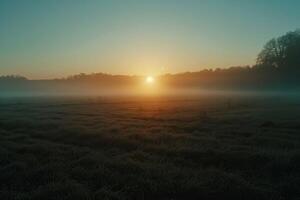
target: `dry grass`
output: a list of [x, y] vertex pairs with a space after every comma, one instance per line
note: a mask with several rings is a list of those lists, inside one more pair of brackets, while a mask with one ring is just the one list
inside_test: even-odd
[[[232, 98], [220, 97], [160, 98], [70, 98], [0, 99], [0, 195], [1, 199], [145, 199], [298, 199], [300, 195], [300, 134], [300, 105], [292, 101], [257, 98]], [[271, 122], [272, 126], [263, 125]]]

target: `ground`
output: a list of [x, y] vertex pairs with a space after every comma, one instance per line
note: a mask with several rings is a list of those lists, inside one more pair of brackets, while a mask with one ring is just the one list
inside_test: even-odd
[[105, 97], [57, 98], [1, 98], [0, 106], [0, 199], [36, 200], [59, 199], [81, 200], [112, 199], [162, 199], [290, 199], [300, 199], [300, 110], [300, 101], [283, 97], [256, 97], [208, 96], [194, 97], [133, 97], [111, 98]]

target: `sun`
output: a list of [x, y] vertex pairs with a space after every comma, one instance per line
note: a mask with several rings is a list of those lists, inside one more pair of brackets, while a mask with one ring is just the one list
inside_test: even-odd
[[145, 83], [152, 84], [156, 81], [155, 80], [153, 76], [147, 76], [145, 81], [147, 82]]

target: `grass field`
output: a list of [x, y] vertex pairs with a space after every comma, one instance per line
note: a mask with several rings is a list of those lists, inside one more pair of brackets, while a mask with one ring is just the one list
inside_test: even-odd
[[283, 97], [240, 97], [205, 96], [201, 97], [181, 97], [99, 98], [0, 98], [0, 199], [37, 200], [59, 199], [82, 200], [114, 199], [159, 200], [184, 199], [290, 199], [300, 199], [300, 103], [296, 100], [288, 100]]

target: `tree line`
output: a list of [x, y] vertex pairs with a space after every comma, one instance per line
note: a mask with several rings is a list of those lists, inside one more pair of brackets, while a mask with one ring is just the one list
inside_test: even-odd
[[[300, 88], [300, 29], [289, 32], [282, 36], [269, 40], [258, 54], [256, 64], [252, 66], [242, 66], [226, 68], [207, 69], [196, 72], [189, 72], [177, 74], [166, 74], [159, 77], [161, 83], [168, 85], [179, 87], [191, 87], [220, 88], [248, 88], [252, 89], [267, 88], [273, 89], [271, 88], [281, 89], [288, 88], [295, 89]], [[141, 78], [137, 76], [113, 75], [101, 73], [87, 74], [82, 73], [62, 79], [57, 79], [51, 80], [57, 82], [82, 82], [86, 83], [90, 82], [108, 85], [129, 84], [133, 84]], [[20, 76], [0, 76], [0, 81], [23, 81], [28, 80], [24, 77]]]

